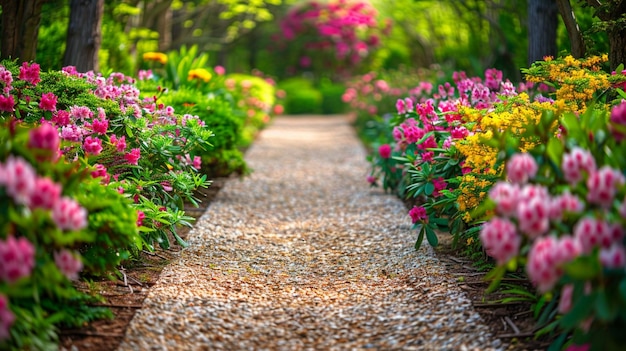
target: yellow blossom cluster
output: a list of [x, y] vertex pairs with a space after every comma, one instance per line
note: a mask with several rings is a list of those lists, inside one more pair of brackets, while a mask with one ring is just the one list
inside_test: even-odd
[[196, 69], [191, 69], [188, 73], [188, 80], [190, 81], [196, 79], [201, 80], [205, 82], [209, 82], [212, 77], [211, 73], [207, 70], [203, 68], [198, 68]]
[[460, 193], [457, 200], [459, 212], [465, 212], [462, 219], [466, 222], [470, 222], [472, 219], [470, 211], [478, 207], [480, 203], [484, 200], [487, 194], [485, 190], [492, 186], [492, 181], [487, 179], [480, 178], [473, 174], [469, 173], [470, 174], [463, 175], [461, 181]]
[[601, 69], [601, 64], [608, 61], [607, 55], [595, 56], [584, 59], [577, 59], [571, 56], [567, 56], [562, 59], [539, 62], [527, 71], [526, 79], [532, 82], [539, 83], [548, 83], [556, 86], [556, 100], [561, 102], [566, 105], [566, 109], [576, 112], [584, 112], [587, 107], [587, 103], [592, 100], [597, 93], [608, 89], [611, 85], [608, 74]]
[[143, 60], [146, 61], [153, 61], [158, 62], [162, 64], [166, 64], [168, 62], [168, 58], [166, 54], [159, 52], [147, 52], [143, 54]]

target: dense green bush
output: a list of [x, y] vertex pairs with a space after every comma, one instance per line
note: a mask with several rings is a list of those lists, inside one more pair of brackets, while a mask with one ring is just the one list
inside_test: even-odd
[[285, 102], [285, 114], [291, 114], [322, 113], [322, 109], [323, 97], [321, 92], [314, 87], [312, 81], [304, 78], [289, 78], [279, 83], [279, 88], [285, 91], [286, 95]]
[[334, 83], [329, 80], [323, 80], [320, 84], [320, 91], [322, 95], [322, 101], [321, 112], [324, 114], [337, 114], [342, 113], [346, 111], [346, 103], [342, 99], [343, 94], [346, 88], [343, 84]]

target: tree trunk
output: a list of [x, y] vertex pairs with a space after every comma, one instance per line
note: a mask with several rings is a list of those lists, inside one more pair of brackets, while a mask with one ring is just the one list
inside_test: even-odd
[[64, 66], [75, 66], [79, 72], [86, 72], [91, 70], [98, 71], [98, 52], [100, 48], [101, 40], [101, 25], [104, 8], [104, 0], [70, 0], [70, 16], [67, 34], [67, 44], [63, 62]]
[[559, 12], [562, 18], [568, 33], [569, 39], [570, 39], [572, 56], [576, 58], [582, 58], [585, 54], [585, 46], [582, 34], [577, 22], [569, 0], [557, 0]]
[[544, 56], [556, 56], [557, 52], [556, 37], [557, 23], [557, 6], [553, 1], [539, 0], [529, 0], [528, 5], [528, 63], [529, 67], [534, 61], [542, 60]]
[[610, 46], [609, 57], [610, 68], [613, 72], [620, 64], [626, 64], [626, 28], [622, 27], [623, 28], [614, 28], [608, 31], [609, 45]]
[[1, 50], [0, 58], [4, 59], [9, 58], [14, 59], [18, 59], [23, 62], [35, 60], [38, 34], [40, 22], [42, 5], [45, 0], [0, 0], [0, 5], [2, 8], [2, 38], [0, 42]]

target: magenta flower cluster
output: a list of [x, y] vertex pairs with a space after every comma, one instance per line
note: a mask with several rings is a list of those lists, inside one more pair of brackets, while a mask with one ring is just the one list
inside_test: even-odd
[[318, 52], [331, 53], [338, 62], [345, 62], [346, 66], [359, 64], [375, 47], [380, 45], [380, 37], [372, 31], [378, 27], [376, 17], [378, 12], [369, 2], [362, 0], [335, 0], [333, 1], [310, 1], [291, 9], [280, 24], [284, 38], [291, 41], [304, 36], [307, 40], [303, 47], [307, 53], [299, 59], [299, 64], [303, 67], [309, 67], [312, 63], [311, 56]]
[[[574, 260], [581, 255], [588, 255], [598, 248], [600, 264], [608, 268], [626, 268], [626, 250], [622, 242], [624, 231], [620, 223], [614, 223], [604, 217], [582, 216], [583, 211], [590, 206], [606, 209], [612, 206], [619, 188], [623, 186], [626, 180], [620, 171], [606, 166], [597, 169], [595, 159], [588, 151], [575, 147], [568, 153], [564, 154], [561, 167], [566, 181], [574, 188], [585, 179], [586, 199], [581, 199], [567, 191], [557, 195], [551, 195], [546, 187], [529, 183], [537, 174], [538, 168], [534, 158], [530, 154], [522, 153], [514, 155], [505, 166], [509, 182], [497, 182], [489, 192], [489, 196], [496, 204], [496, 216], [483, 225], [480, 234], [481, 241], [489, 254], [496, 259], [498, 264], [504, 264], [518, 255], [523, 239], [531, 243], [526, 268], [529, 277], [542, 293], [554, 288], [563, 273], [563, 265]], [[566, 222], [566, 216], [573, 216], [578, 219], [572, 224], [572, 233], [557, 233], [551, 224]], [[623, 203], [620, 210], [626, 216], [626, 201], [622, 199]]]

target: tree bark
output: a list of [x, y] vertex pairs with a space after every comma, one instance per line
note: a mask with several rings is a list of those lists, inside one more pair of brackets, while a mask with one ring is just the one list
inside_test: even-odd
[[64, 66], [75, 66], [79, 72], [86, 72], [91, 70], [98, 71], [98, 53], [101, 43], [101, 26], [104, 7], [104, 0], [70, 0], [70, 16], [67, 34], [67, 44], [63, 62]]
[[534, 61], [542, 60], [545, 56], [556, 56], [557, 52], [556, 38], [557, 24], [557, 6], [553, 1], [537, 0], [529, 0], [528, 5], [528, 63], [529, 67]]
[[559, 12], [567, 30], [571, 45], [571, 49], [572, 55], [576, 58], [582, 58], [585, 54], [585, 47], [584, 40], [577, 22], [569, 0], [557, 0]]
[[613, 72], [620, 64], [626, 64], [626, 28], [614, 28], [608, 31], [609, 43], [609, 58], [610, 68]]
[[0, 5], [2, 8], [2, 39], [0, 40], [1, 50], [0, 58], [18, 59], [23, 62], [31, 61], [35, 60], [38, 35], [42, 6], [45, 0], [0, 0]]

